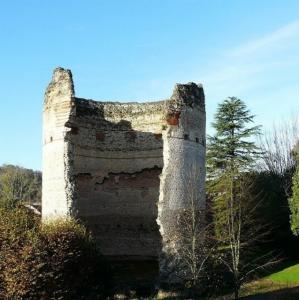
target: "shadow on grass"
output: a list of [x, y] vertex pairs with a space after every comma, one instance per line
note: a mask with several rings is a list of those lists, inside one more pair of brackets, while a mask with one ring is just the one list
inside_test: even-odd
[[127, 260], [125, 261], [119, 260], [121, 261], [110, 261], [112, 271], [113, 283], [113, 287], [110, 292], [111, 299], [151, 299], [155, 293], [157, 277], [158, 277], [158, 261], [153, 260], [145, 261], [131, 261]]
[[278, 263], [273, 265], [272, 267], [268, 268], [266, 272], [262, 272], [261, 274], [263, 278], [264, 277], [271, 275], [271, 274], [279, 272], [285, 269], [293, 266], [299, 264], [299, 261], [297, 260], [291, 260], [283, 259]]
[[[110, 299], [161, 299], [165, 300], [188, 299], [204, 300], [213, 299], [233, 299], [231, 295], [231, 289], [220, 290], [222, 295], [211, 295], [208, 290], [208, 295], [204, 296], [193, 296], [188, 293], [188, 296], [182, 296], [182, 291], [171, 289], [157, 290], [157, 282], [159, 271], [158, 261], [115, 261], [111, 263], [113, 278], [113, 286], [110, 292]], [[299, 286], [287, 286], [284, 284], [275, 283], [267, 279], [263, 280], [264, 276], [267, 276], [274, 272], [277, 272], [294, 264], [294, 262], [285, 261], [275, 266], [270, 271], [265, 274], [261, 274], [261, 278], [245, 287], [242, 294], [247, 295], [240, 298], [241, 299], [257, 299], [255, 300], [270, 299], [299, 300]]]
[[246, 300], [244, 299], [253, 300], [268, 300], [273, 299], [286, 300], [298, 300], [299, 298], [299, 287], [294, 287], [290, 288], [286, 288], [274, 291], [258, 294], [250, 296], [246, 296], [239, 299]]

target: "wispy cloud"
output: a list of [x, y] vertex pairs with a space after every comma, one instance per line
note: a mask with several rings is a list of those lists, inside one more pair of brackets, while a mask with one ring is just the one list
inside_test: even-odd
[[280, 46], [284, 43], [291, 40], [299, 37], [299, 20], [297, 20], [288, 24], [265, 36], [249, 42], [239, 46], [234, 49], [230, 50], [228, 53], [233, 56], [239, 56], [250, 55], [255, 54], [260, 51], [272, 49], [274, 45], [275, 46]]
[[[254, 40], [250, 40], [235, 47], [219, 51], [217, 59], [214, 57], [210, 62], [206, 64], [204, 70], [199, 62], [195, 64], [193, 71], [188, 70], [180, 74], [172, 74], [164, 78], [157, 78], [148, 83], [149, 94], [159, 97], [162, 95], [168, 96], [176, 81], [183, 82], [193, 81], [203, 83], [207, 99], [207, 110], [210, 118], [214, 111], [217, 103], [228, 96], [236, 96], [246, 100], [248, 99], [254, 110], [262, 111], [266, 120], [266, 114], [269, 114], [267, 119], [271, 119], [271, 114], [273, 114], [273, 103], [277, 103], [283, 98], [285, 107], [278, 112], [280, 113], [288, 107], [296, 108], [295, 105], [294, 96], [299, 95], [299, 87], [296, 79], [299, 77], [299, 19], [298, 19]], [[270, 109], [264, 109], [261, 105], [269, 105]]]
[[218, 62], [214, 63], [207, 72], [203, 73], [201, 77], [205, 82], [208, 88], [213, 89], [212, 93], [216, 95], [221, 93], [234, 94], [241, 93], [254, 87], [258, 87], [271, 81], [285, 80], [282, 74], [286, 74], [289, 70], [299, 65], [298, 53], [299, 51], [299, 20], [297, 20], [255, 40], [249, 41], [234, 48], [225, 50], [222, 54], [220, 53]]

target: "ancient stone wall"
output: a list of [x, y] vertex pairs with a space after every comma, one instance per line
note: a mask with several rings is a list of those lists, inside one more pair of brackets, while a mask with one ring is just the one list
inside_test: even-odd
[[70, 179], [68, 176], [68, 167], [67, 162], [69, 158], [67, 154], [68, 143], [65, 138], [66, 132], [69, 129], [64, 126], [72, 113], [74, 102], [74, 90], [71, 72], [60, 68], [55, 70], [52, 80], [47, 89], [45, 94], [45, 98], [43, 116], [43, 174], [42, 197], [42, 211], [44, 217], [52, 217], [65, 216], [70, 214], [70, 208], [72, 196], [72, 192], [70, 188]]
[[193, 83], [176, 85], [172, 98], [163, 101], [140, 103], [99, 102], [75, 97], [71, 71], [57, 68], [46, 91], [43, 116], [43, 215], [44, 219], [66, 216], [76, 216], [83, 220], [91, 230], [97, 239], [102, 252], [107, 256], [128, 259], [137, 259], [160, 258], [161, 273], [170, 273], [168, 256], [176, 252], [172, 240], [172, 232], [177, 229], [176, 215], [188, 205], [188, 191], [187, 178], [191, 176], [190, 170], [196, 170], [200, 175], [195, 187], [199, 194], [198, 205], [204, 205], [205, 151], [205, 119], [204, 96], [202, 87]]

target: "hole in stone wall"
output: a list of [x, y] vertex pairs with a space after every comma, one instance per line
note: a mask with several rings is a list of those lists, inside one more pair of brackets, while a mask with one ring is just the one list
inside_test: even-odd
[[188, 134], [184, 134], [184, 138], [185, 140], [189, 140], [189, 135]]
[[167, 124], [170, 125], [179, 125], [180, 112], [174, 112], [169, 114], [168, 114], [166, 118]]
[[78, 127], [71, 127], [70, 133], [74, 135], [77, 135], [79, 131]]
[[106, 136], [105, 132], [99, 131], [97, 132], [96, 133], [96, 140], [100, 141], [104, 141], [105, 139], [105, 134]]
[[125, 137], [128, 142], [135, 142], [135, 141], [137, 137], [137, 136], [136, 132], [132, 130], [133, 131], [128, 131], [125, 133]]
[[196, 137], [195, 139], [196, 143], [199, 143], [199, 138]]

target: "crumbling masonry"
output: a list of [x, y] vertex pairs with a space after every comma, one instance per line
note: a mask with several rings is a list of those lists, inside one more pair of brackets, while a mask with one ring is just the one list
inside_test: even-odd
[[197, 205], [204, 207], [205, 201], [204, 185], [205, 175], [205, 110], [203, 87], [192, 83], [176, 85], [172, 96], [165, 101], [138, 103], [100, 102], [75, 97], [74, 88], [71, 71], [57, 67], [46, 91], [43, 114], [43, 182], [42, 215], [44, 220], [61, 217], [74, 216], [83, 220], [96, 238], [103, 255], [120, 259], [159, 259], [161, 279], [175, 281], [171, 276], [173, 268], [178, 268], [175, 259], [177, 245], [173, 238], [175, 231], [179, 230], [177, 216], [187, 207], [190, 188], [186, 183], [191, 169], [200, 174], [194, 188], [199, 196]]

